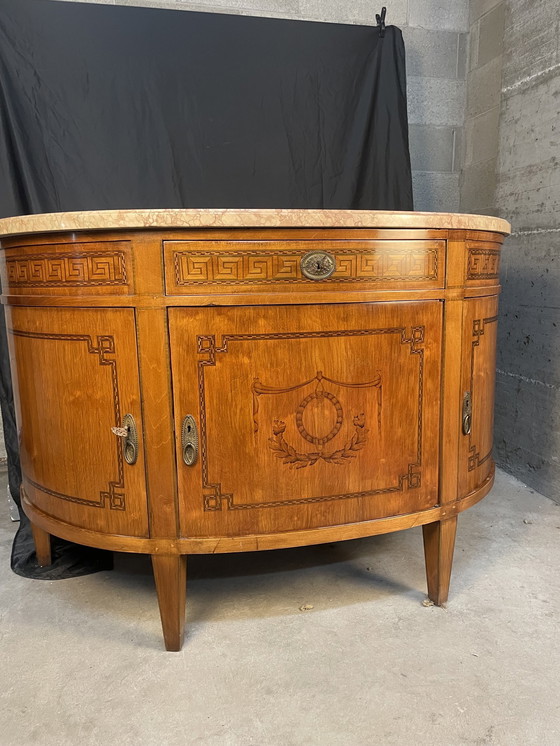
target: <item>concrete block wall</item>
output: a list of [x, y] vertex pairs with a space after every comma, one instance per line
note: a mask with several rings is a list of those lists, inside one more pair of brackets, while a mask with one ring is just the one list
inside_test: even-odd
[[88, 0], [108, 4], [126, 5], [237, 14], [354, 24], [375, 25], [375, 14], [381, 11], [382, 4], [387, 6], [387, 23], [399, 26], [403, 31], [407, 52], [407, 68], [411, 158], [412, 162], [415, 209], [433, 211], [459, 211], [459, 182], [465, 111], [465, 82], [469, 20], [469, 0], [379, 0], [379, 6], [369, 0], [193, 0]]
[[499, 144], [495, 201], [496, 211], [512, 223], [513, 235], [505, 242], [503, 262], [496, 403], [496, 453], [499, 464], [542, 493], [560, 502], [560, 253], [560, 3], [556, 0], [506, 0]]
[[471, 0], [470, 5], [469, 49], [464, 147], [460, 183], [460, 208], [462, 212], [493, 214], [495, 210], [496, 172], [497, 166], [501, 91], [502, 83], [504, 22], [506, 6], [504, 0]]

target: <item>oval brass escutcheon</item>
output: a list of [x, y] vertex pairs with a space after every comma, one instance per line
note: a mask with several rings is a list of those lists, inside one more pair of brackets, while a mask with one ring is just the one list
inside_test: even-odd
[[471, 392], [467, 391], [464, 395], [463, 401], [462, 414], [462, 431], [464, 435], [468, 435], [471, 433], [472, 423], [472, 401]]
[[123, 443], [124, 457], [127, 464], [132, 465], [136, 463], [138, 456], [138, 434], [136, 424], [133, 416], [127, 413], [123, 418], [122, 427], [126, 432], [123, 438]]
[[181, 441], [182, 447], [182, 455], [184, 463], [188, 466], [192, 466], [196, 463], [198, 456], [198, 433], [196, 423], [194, 417], [191, 415], [187, 415], [184, 419], [182, 425]]
[[324, 251], [313, 251], [307, 253], [302, 257], [300, 265], [302, 273], [307, 279], [316, 280], [321, 280], [329, 278], [336, 271], [336, 260], [334, 256], [328, 252]]

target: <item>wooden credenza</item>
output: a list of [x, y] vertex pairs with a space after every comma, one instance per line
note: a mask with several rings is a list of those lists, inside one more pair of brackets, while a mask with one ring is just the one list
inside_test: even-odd
[[90, 546], [152, 555], [166, 648], [181, 649], [185, 614], [186, 554], [274, 549], [367, 536], [423, 525], [429, 598], [439, 605], [447, 599], [458, 514], [484, 497], [493, 484], [492, 433], [500, 247], [510, 225], [496, 218], [452, 214], [282, 210], [159, 210], [65, 213], [0, 220], [1, 268], [21, 451], [23, 508], [32, 522], [39, 564], [50, 563], [50, 534]]

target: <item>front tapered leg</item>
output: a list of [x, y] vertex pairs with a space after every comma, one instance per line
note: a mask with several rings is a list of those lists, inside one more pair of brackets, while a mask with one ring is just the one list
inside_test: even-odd
[[186, 593], [186, 555], [152, 555], [152, 562], [166, 650], [171, 651], [181, 651], [184, 633]]
[[51, 545], [51, 535], [35, 524], [31, 523], [32, 534], [37, 558], [37, 562], [40, 567], [48, 566], [52, 564]]
[[445, 520], [423, 525], [423, 534], [428, 593], [428, 597], [438, 606], [444, 604], [448, 598], [457, 523], [457, 516]]

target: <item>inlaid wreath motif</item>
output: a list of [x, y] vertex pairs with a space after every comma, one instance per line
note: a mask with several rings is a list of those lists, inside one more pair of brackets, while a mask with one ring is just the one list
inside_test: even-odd
[[299, 469], [314, 465], [319, 460], [334, 464], [344, 464], [348, 459], [355, 458], [357, 454], [366, 444], [368, 431], [365, 427], [365, 415], [361, 413], [353, 418], [355, 431], [351, 438], [345, 446], [329, 453], [325, 452], [300, 453], [283, 438], [286, 427], [285, 421], [275, 420], [273, 424], [273, 437], [269, 438], [270, 448], [275, 451], [275, 455], [293, 468]]

